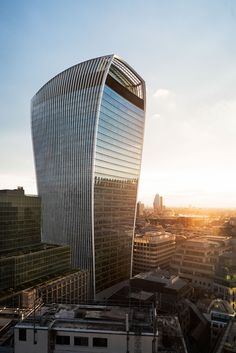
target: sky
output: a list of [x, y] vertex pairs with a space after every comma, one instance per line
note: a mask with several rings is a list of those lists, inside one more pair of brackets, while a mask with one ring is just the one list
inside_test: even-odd
[[73, 65], [90, 58], [114, 53], [125, 59], [146, 81], [147, 91], [147, 111], [142, 165], [138, 199], [150, 206], [156, 193], [163, 195], [165, 206], [226, 207], [236, 207], [236, 0], [148, 0], [144, 1], [136, 0], [85, 0], [0, 0], [0, 189], [24, 186], [26, 193], [31, 194], [37, 193], [31, 137], [30, 118], [30, 100], [40, 87], [59, 72]]

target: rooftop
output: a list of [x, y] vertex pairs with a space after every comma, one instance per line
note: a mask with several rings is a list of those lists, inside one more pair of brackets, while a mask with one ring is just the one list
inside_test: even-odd
[[82, 330], [91, 331], [99, 331], [126, 332], [126, 320], [129, 319], [129, 329], [130, 333], [140, 330], [143, 334], [152, 335], [154, 330], [151, 308], [138, 308], [114, 306], [92, 305], [70, 305], [55, 304], [43, 307], [36, 311], [35, 320], [32, 314], [16, 326], [21, 327], [33, 327], [35, 322], [36, 328], [49, 328], [53, 330], [74, 330], [78, 331]]
[[135, 238], [135, 242], [148, 242], [157, 243], [168, 240], [175, 240], [175, 235], [168, 233], [164, 231], [149, 231], [142, 235], [136, 234]]
[[152, 271], [141, 273], [132, 278], [136, 278], [146, 280], [152, 282], [165, 284], [166, 289], [167, 288], [179, 290], [187, 284], [183, 279], [179, 278], [179, 276], [172, 274], [168, 271], [162, 270], [155, 270], [157, 271]]
[[231, 316], [235, 316], [235, 312], [231, 306], [228, 302], [228, 301], [220, 299], [214, 299], [210, 304], [208, 308], [208, 311], [209, 313], [213, 311], [216, 312], [226, 314]]
[[67, 245], [48, 244], [46, 244], [48, 243], [39, 243], [34, 245], [28, 246], [26, 246], [22, 248], [18, 248], [17, 250], [13, 249], [6, 252], [5, 251], [1, 253], [1, 250], [0, 253], [0, 259], [4, 258], [8, 258], [18, 256], [16, 257], [32, 253], [43, 251], [51, 249], [60, 248], [69, 248], [69, 246]]
[[20, 186], [18, 186], [17, 189], [1, 189], [0, 191], [0, 195], [5, 196], [23, 196], [39, 198], [39, 196], [37, 195], [31, 195], [25, 194], [24, 188]]

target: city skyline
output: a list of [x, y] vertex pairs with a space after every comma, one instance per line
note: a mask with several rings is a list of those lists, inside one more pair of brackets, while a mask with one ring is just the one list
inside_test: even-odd
[[[33, 162], [33, 153], [31, 144], [29, 107], [31, 98], [38, 88], [63, 69], [90, 58], [114, 52], [123, 57], [144, 77], [147, 84], [147, 118], [139, 199], [146, 204], [152, 205], [154, 195], [158, 192], [164, 197], [165, 205], [172, 206], [227, 207], [235, 207], [236, 191], [235, 181], [236, 169], [233, 159], [236, 148], [236, 122], [235, 118], [236, 110], [235, 85], [236, 80], [234, 35], [236, 28], [236, 7], [234, 1], [214, 1], [201, 2], [188, 1], [171, 2], [149, 1], [148, 5], [138, 1], [123, 5], [126, 10], [122, 15], [125, 26], [121, 26], [119, 12], [122, 4], [89, 1], [85, 4], [71, 0], [69, 6], [63, 1], [53, 1], [49, 4], [25, 0], [19, 3], [2, 1], [0, 5], [1, 14], [0, 39], [2, 45], [1, 70], [1, 91], [0, 172], [0, 188], [14, 188], [21, 184], [28, 193], [36, 193], [36, 181]], [[144, 26], [141, 26], [143, 17], [148, 18]]]

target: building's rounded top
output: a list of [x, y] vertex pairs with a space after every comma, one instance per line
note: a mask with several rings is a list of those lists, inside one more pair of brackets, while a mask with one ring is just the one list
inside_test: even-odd
[[109, 55], [103, 56], [96, 58], [90, 59], [72, 66], [56, 75], [40, 88], [39, 90], [32, 99], [33, 102], [40, 102], [53, 96], [62, 94], [66, 92], [80, 89], [88, 87], [85, 85], [97, 84], [101, 84], [101, 80], [99, 80], [97, 76], [101, 77], [101, 74], [106, 76], [105, 78], [109, 75], [119, 83], [140, 99], [145, 100], [145, 82], [130, 65], [117, 55], [111, 54]]
[[230, 315], [235, 315], [235, 312], [231, 306], [228, 302], [228, 301], [221, 299], [214, 299], [210, 304], [208, 308], [208, 313], [213, 312], [211, 311], [216, 311], [222, 313], [224, 313]]

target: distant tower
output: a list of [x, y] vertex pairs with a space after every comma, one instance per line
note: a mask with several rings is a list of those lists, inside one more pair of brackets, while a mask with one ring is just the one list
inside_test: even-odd
[[160, 195], [158, 194], [156, 194], [154, 200], [153, 205], [154, 211], [157, 210], [161, 209], [160, 208], [160, 204], [161, 200], [160, 199]]
[[160, 196], [160, 211], [164, 210], [163, 209], [163, 196]]
[[161, 212], [163, 209], [163, 196], [161, 196], [158, 194], [156, 194], [154, 199], [153, 206], [154, 211], [156, 211]]
[[137, 204], [137, 214], [136, 212], [137, 217], [143, 216], [144, 212], [144, 204], [139, 201]]

